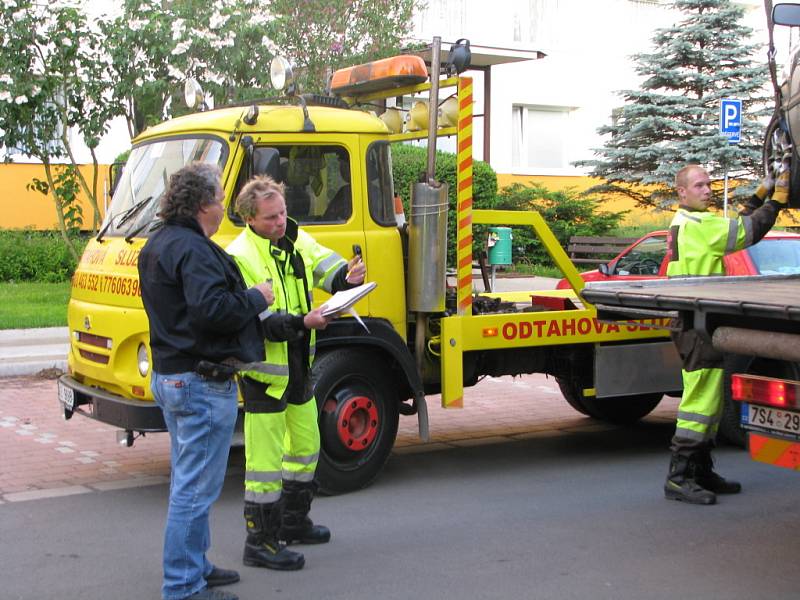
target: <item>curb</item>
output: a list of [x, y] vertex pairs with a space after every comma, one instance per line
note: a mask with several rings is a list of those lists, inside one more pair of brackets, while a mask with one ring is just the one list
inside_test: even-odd
[[67, 367], [66, 357], [69, 350], [69, 335], [67, 327], [0, 330], [0, 377], [7, 377], [33, 375], [48, 371], [47, 376], [54, 375], [56, 371], [64, 372]]

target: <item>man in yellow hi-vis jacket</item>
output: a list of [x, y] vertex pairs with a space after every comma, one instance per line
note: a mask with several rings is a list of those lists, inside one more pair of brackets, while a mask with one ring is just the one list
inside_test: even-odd
[[319, 244], [287, 215], [283, 186], [268, 177], [258, 176], [245, 185], [236, 200], [237, 213], [248, 223], [243, 232], [227, 247], [248, 283], [271, 280], [276, 301], [261, 315], [267, 340], [265, 368], [267, 372], [247, 372], [240, 380], [245, 412], [244, 433], [246, 463], [244, 512], [248, 533], [244, 553], [244, 565], [296, 571], [304, 565], [304, 555], [287, 549], [283, 543], [327, 543], [331, 537], [328, 528], [314, 524], [308, 516], [315, 489], [313, 481], [320, 450], [316, 403], [309, 377], [315, 349], [315, 329], [325, 329], [328, 321], [319, 308], [312, 310], [312, 288], [318, 287], [332, 293], [363, 283], [366, 268], [358, 257], [347, 263], [341, 256]]
[[[727, 218], [707, 211], [711, 198], [710, 179], [706, 170], [697, 165], [688, 165], [676, 173], [675, 185], [680, 205], [670, 227], [669, 243], [670, 257], [667, 272], [668, 277], [724, 275], [723, 256], [758, 242], [774, 224], [778, 211], [788, 203], [789, 170], [783, 168], [774, 183], [768, 176], [736, 218]], [[710, 342], [691, 329], [673, 334], [673, 339], [683, 362], [683, 395], [679, 406], [676, 429], [671, 445], [672, 455], [664, 490], [667, 498], [697, 504], [715, 504], [716, 494], [737, 493], [742, 489], [740, 483], [726, 480], [714, 472], [711, 454], [723, 407], [723, 380], [722, 355], [713, 348]], [[774, 187], [772, 199], [765, 200]]]

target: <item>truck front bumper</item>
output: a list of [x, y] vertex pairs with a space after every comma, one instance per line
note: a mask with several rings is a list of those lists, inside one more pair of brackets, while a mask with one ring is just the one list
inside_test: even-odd
[[159, 432], [166, 431], [166, 426], [161, 409], [155, 402], [130, 399], [93, 387], [82, 384], [69, 375], [62, 375], [58, 381], [58, 399], [64, 410], [66, 420], [76, 413], [128, 431], [145, 432]]

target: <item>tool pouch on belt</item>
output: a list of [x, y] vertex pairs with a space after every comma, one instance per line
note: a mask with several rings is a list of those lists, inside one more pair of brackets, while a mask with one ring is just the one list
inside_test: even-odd
[[670, 335], [683, 362], [683, 369], [688, 372], [706, 368], [723, 368], [723, 354], [714, 348], [710, 340], [691, 329], [683, 331], [683, 323], [681, 319], [673, 319], [671, 325], [676, 327], [679, 331], [671, 331]]
[[231, 366], [212, 362], [210, 361], [202, 360], [196, 365], [195, 372], [207, 379], [213, 381], [221, 382], [230, 380], [234, 376], [237, 371], [237, 369]]
[[239, 377], [239, 387], [244, 403], [244, 411], [251, 413], [274, 413], [284, 411], [286, 407], [286, 400], [279, 400], [268, 395], [269, 384], [261, 382], [246, 376]]

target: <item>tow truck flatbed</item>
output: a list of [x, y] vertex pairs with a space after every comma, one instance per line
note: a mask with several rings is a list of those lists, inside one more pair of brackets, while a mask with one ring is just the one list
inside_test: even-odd
[[582, 298], [596, 306], [600, 318], [609, 319], [631, 318], [654, 314], [673, 317], [691, 315], [696, 318], [713, 319], [716, 324], [736, 323], [739, 327], [763, 327], [763, 321], [778, 321], [767, 328], [780, 331], [800, 330], [800, 275], [732, 277], [728, 276], [712, 277], [678, 278], [668, 280], [591, 282], [581, 292]]

